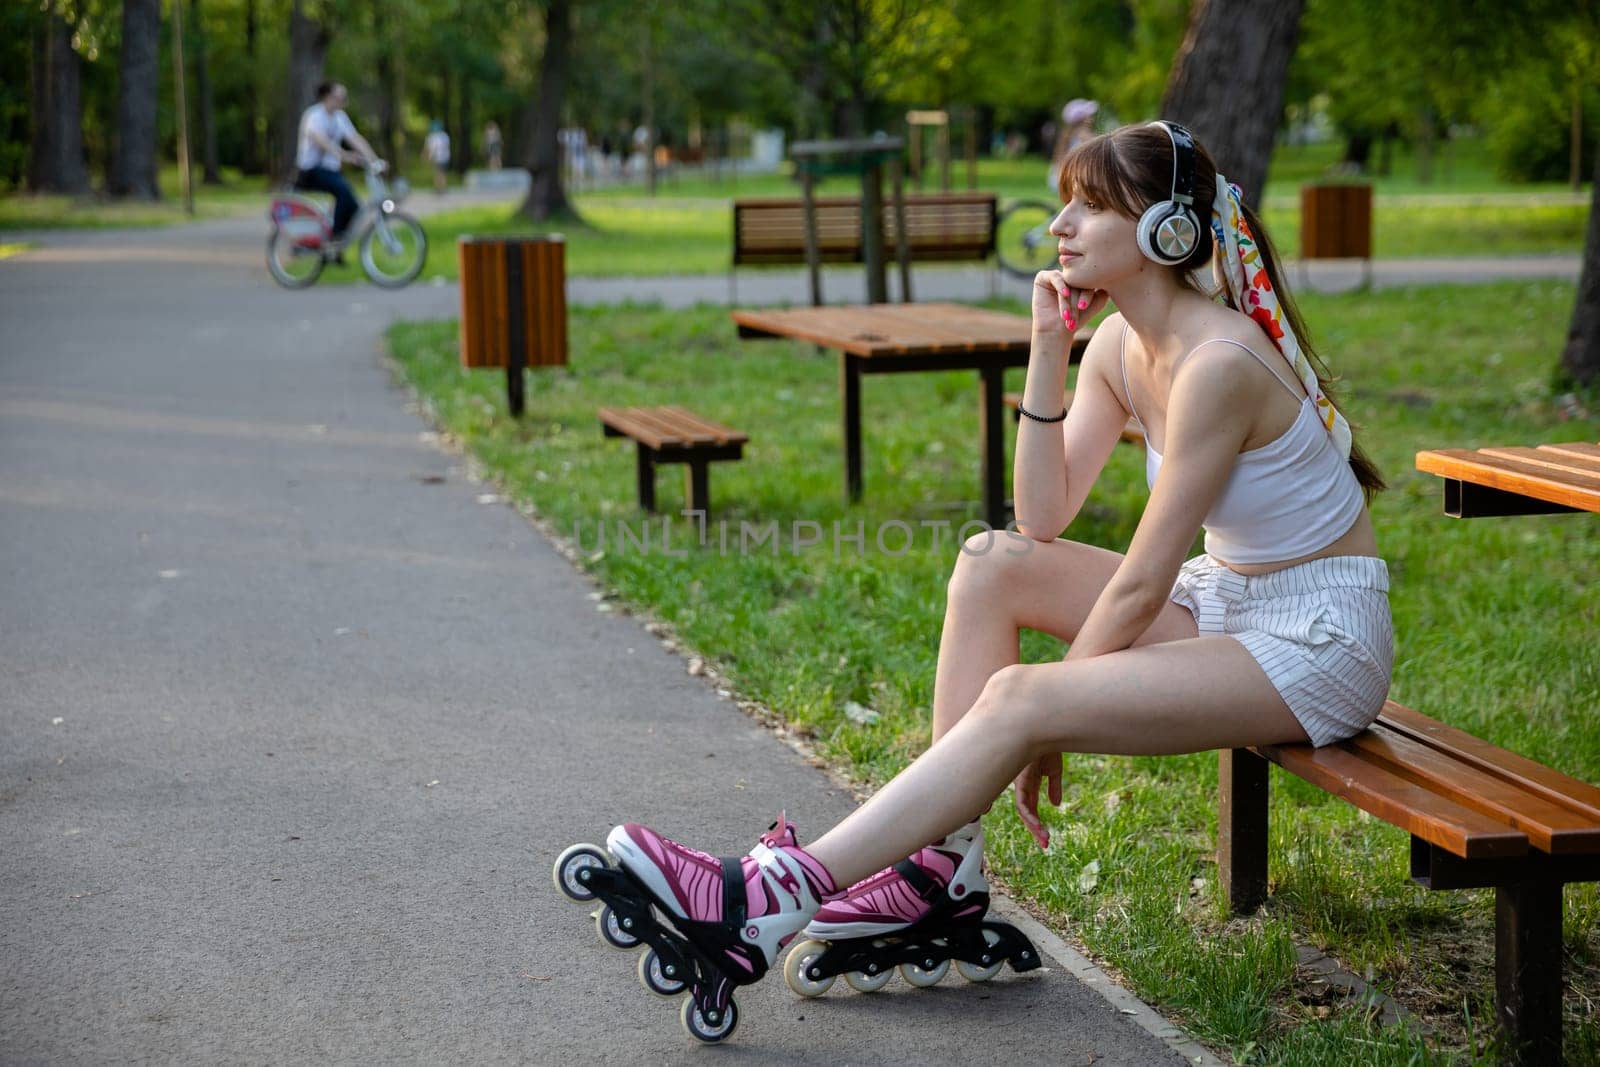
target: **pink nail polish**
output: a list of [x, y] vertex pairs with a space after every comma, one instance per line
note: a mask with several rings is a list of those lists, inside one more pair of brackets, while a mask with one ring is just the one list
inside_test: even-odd
[[1086, 309], [1088, 301], [1087, 298], [1080, 298], [1078, 304], [1078, 308], [1081, 310]]
[[1068, 317], [1066, 320], [1069, 329], [1076, 330], [1076, 322], [1074, 318]]
[[1071, 318], [1070, 311], [1064, 309], [1061, 314], [1064, 321], [1070, 322]]

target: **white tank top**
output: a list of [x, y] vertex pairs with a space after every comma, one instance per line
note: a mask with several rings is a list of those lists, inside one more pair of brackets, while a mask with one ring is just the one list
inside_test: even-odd
[[[1347, 460], [1340, 456], [1303, 388], [1287, 383], [1267, 360], [1248, 346], [1224, 337], [1213, 339], [1247, 350], [1301, 403], [1297, 418], [1281, 436], [1266, 445], [1239, 453], [1224, 488], [1204, 520], [1205, 552], [1224, 562], [1242, 564], [1272, 563], [1307, 556], [1338, 540], [1354, 525], [1365, 507], [1363, 492]], [[1146, 433], [1146, 485], [1153, 487], [1163, 459]], [[1122, 375], [1130, 409], [1134, 403], [1125, 366], [1127, 324], [1122, 335]], [[1196, 347], [1179, 360], [1180, 364], [1202, 346]]]

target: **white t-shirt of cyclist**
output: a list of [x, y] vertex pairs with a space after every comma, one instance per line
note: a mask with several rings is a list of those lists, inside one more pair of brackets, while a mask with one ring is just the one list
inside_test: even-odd
[[[335, 171], [341, 170], [341, 159], [337, 151], [342, 141], [356, 135], [355, 127], [343, 109], [330, 113], [320, 102], [306, 109], [300, 121], [296, 164], [300, 170], [311, 170], [319, 167]], [[334, 152], [324, 151], [311, 137], [309, 132], [315, 128], [336, 148]]]

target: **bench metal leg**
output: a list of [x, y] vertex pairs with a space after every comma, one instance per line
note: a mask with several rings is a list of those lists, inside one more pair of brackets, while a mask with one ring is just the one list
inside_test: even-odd
[[1247, 749], [1219, 751], [1219, 814], [1217, 857], [1220, 883], [1232, 910], [1240, 914], [1251, 914], [1265, 901], [1267, 889], [1268, 855], [1268, 761]]
[[709, 514], [709, 490], [708, 485], [709, 463], [704, 460], [691, 460], [685, 464], [685, 495], [689, 508], [704, 515]]
[[642, 442], [637, 442], [637, 476], [638, 496], [640, 507], [647, 512], [656, 512], [655, 485], [655, 465], [654, 452]]
[[1507, 1062], [1517, 1064], [1555, 1064], [1561, 1062], [1562, 1028], [1562, 885], [1557, 882], [1535, 882], [1496, 888], [1496, 969], [1498, 1022], [1508, 1043]]

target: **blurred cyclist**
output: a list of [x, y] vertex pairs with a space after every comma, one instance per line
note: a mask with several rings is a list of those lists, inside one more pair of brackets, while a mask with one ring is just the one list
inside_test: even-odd
[[341, 242], [359, 207], [359, 203], [347, 180], [340, 173], [341, 164], [366, 165], [377, 162], [378, 158], [368, 142], [358, 133], [344, 109], [349, 97], [345, 85], [334, 82], [324, 82], [317, 87], [317, 101], [304, 112], [300, 120], [296, 163], [298, 170], [295, 189], [330, 193], [336, 198], [332, 238]]

